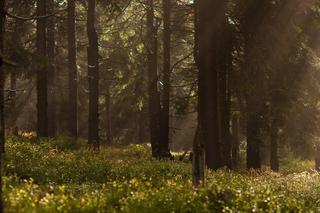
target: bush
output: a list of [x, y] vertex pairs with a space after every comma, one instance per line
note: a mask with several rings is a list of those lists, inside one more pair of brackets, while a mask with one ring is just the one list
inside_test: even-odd
[[[207, 173], [207, 182], [205, 188], [194, 189], [192, 185], [191, 168], [190, 163], [167, 161], [159, 161], [151, 159], [149, 147], [144, 145], [136, 145], [113, 147], [103, 147], [98, 154], [86, 148], [70, 149], [63, 145], [63, 141], [40, 141], [36, 143], [21, 139], [10, 138], [7, 143], [6, 170], [7, 177], [4, 178], [4, 192], [6, 212], [140, 212], [258, 212], [320, 212], [320, 175], [311, 169], [309, 163], [295, 161], [293, 165], [285, 165], [284, 174], [276, 173], [269, 171], [254, 171], [234, 172], [226, 170], [221, 170]], [[309, 172], [289, 173], [296, 166]], [[57, 148], [57, 143], [62, 145]]]

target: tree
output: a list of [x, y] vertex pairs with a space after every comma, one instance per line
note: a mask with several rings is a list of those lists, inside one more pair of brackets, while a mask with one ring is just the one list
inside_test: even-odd
[[220, 128], [219, 115], [219, 92], [218, 75], [222, 67], [222, 58], [220, 57], [223, 51], [222, 46], [220, 43], [223, 39], [226, 20], [226, 2], [219, 0], [212, 1], [206, 0], [199, 0], [199, 19], [198, 30], [199, 60], [198, 67], [199, 71], [198, 88], [198, 94], [199, 98], [198, 103], [198, 112], [199, 138], [204, 141], [202, 142], [205, 146], [206, 165], [211, 169], [218, 169], [223, 165], [222, 161], [221, 146], [219, 135]]
[[160, 137], [161, 147], [161, 155], [164, 157], [168, 157], [171, 155], [169, 149], [169, 134], [170, 128], [169, 124], [170, 120], [170, 84], [171, 66], [170, 68], [171, 62], [171, 21], [170, 17], [171, 15], [171, 0], [163, 0], [163, 23], [164, 27], [163, 34], [163, 82], [162, 80], [163, 86], [162, 104], [161, 113], [161, 120], [160, 131], [161, 139]]
[[[48, 137], [48, 114], [47, 109], [48, 111], [47, 90], [47, 78], [46, 59], [43, 58], [43, 56], [46, 56], [47, 45], [46, 44], [46, 19], [40, 17], [37, 21], [37, 28], [36, 32], [37, 36], [36, 42], [37, 52], [37, 57], [41, 58], [41, 62], [37, 68], [37, 133], [39, 137]], [[46, 2], [43, 0], [37, 0], [37, 16], [46, 16]]]
[[[48, 135], [51, 136], [55, 136], [57, 131], [56, 110], [57, 103], [56, 102], [56, 85], [55, 80], [56, 82], [55, 71], [55, 17], [50, 17], [47, 21], [47, 51], [48, 63], [49, 63], [47, 68], [48, 76], [48, 95], [49, 93], [48, 100]], [[48, 14], [53, 14], [54, 12], [54, 0], [47, 0], [47, 4]]]
[[233, 167], [232, 166], [232, 145], [230, 129], [230, 120], [231, 120], [230, 116], [231, 94], [230, 76], [232, 69], [232, 53], [233, 47], [232, 30], [230, 24], [227, 23], [227, 19], [225, 17], [224, 23], [224, 27], [223, 32], [224, 36], [220, 43], [223, 47], [220, 48], [221, 50], [220, 56], [221, 58], [218, 63], [219, 69], [218, 77], [219, 91], [219, 112], [220, 128], [220, 132], [219, 136], [221, 145], [222, 157], [223, 165], [229, 168]]
[[261, 44], [266, 44], [265, 41], [266, 28], [261, 27], [268, 23], [267, 22], [270, 14], [271, 4], [268, 0], [257, 1], [251, 0], [247, 0], [241, 3], [244, 5], [243, 12], [241, 19], [244, 35], [244, 62], [245, 60], [244, 68], [247, 79], [249, 79], [250, 87], [245, 91], [246, 107], [246, 120], [247, 142], [247, 168], [257, 169], [261, 168], [261, 158], [260, 154], [261, 145], [263, 141], [263, 135], [262, 135], [265, 118], [264, 114], [265, 106], [265, 85], [263, 84], [266, 70], [264, 66], [264, 58], [266, 55], [265, 48], [261, 48]]
[[239, 151], [240, 141], [239, 136], [240, 130], [239, 119], [239, 115], [234, 115], [232, 118], [232, 168], [235, 169], [238, 167], [239, 157]]
[[68, 76], [68, 89], [69, 95], [68, 100], [69, 98], [68, 109], [68, 132], [71, 137], [76, 138], [78, 137], [78, 113], [77, 104], [78, 100], [77, 71], [77, 65], [76, 50], [77, 52], [76, 43], [76, 36], [75, 13], [75, 0], [68, 0], [68, 71], [69, 69]]
[[89, 43], [89, 46], [87, 50], [88, 56], [88, 69], [89, 91], [89, 109], [88, 132], [88, 143], [92, 145], [95, 149], [99, 148], [99, 93], [99, 54], [98, 39], [98, 35], [95, 28], [95, 20], [96, 0], [89, 0], [88, 3], [87, 26], [87, 31]]
[[154, 5], [153, 0], [147, 0], [146, 11], [147, 9], [147, 29], [146, 42], [147, 58], [148, 80], [148, 89], [149, 115], [150, 137], [152, 148], [152, 157], [160, 157], [160, 115], [161, 111], [160, 100], [160, 95], [158, 89], [158, 84], [157, 61], [157, 50], [158, 52], [157, 43], [157, 33], [156, 29], [154, 25]]

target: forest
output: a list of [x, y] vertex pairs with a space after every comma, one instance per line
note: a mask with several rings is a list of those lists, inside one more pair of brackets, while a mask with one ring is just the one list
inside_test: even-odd
[[0, 213], [107, 212], [149, 213], [186, 212], [320, 212], [320, 1], [313, 0], [50, 0], [0, 0]]

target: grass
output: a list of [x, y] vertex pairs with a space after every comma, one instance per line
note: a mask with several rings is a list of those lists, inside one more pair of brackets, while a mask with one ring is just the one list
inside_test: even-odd
[[66, 138], [61, 138], [39, 142], [20, 138], [8, 138], [6, 148], [7, 152], [6, 159], [4, 185], [4, 193], [6, 212], [140, 212], [253, 212], [320, 212], [320, 175], [313, 170], [310, 162], [295, 161], [290, 164], [284, 165], [281, 173], [274, 173], [270, 171], [249, 171], [235, 172], [224, 170], [207, 173], [207, 183], [204, 188], [194, 189], [192, 185], [191, 164], [186, 162], [161, 161], [151, 160], [150, 149], [147, 145], [133, 145], [118, 147], [103, 147], [98, 154], [88, 150], [82, 142], [73, 143]]

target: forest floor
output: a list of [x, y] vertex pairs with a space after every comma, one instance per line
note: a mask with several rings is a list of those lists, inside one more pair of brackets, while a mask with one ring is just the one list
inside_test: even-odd
[[146, 145], [134, 145], [102, 148], [98, 154], [88, 150], [82, 142], [75, 143], [65, 138], [54, 139], [40, 142], [23, 138], [8, 138], [6, 148], [6, 154], [5, 175], [3, 185], [6, 212], [131, 212], [150, 212], [154, 213], [159, 212], [320, 212], [320, 175], [313, 170], [313, 161], [291, 161], [283, 165], [280, 173], [274, 173], [268, 170], [256, 172], [241, 171], [235, 172], [224, 170], [213, 172], [208, 172], [206, 187], [195, 190], [192, 185], [191, 168], [190, 162], [152, 160], [150, 156], [150, 148]]

